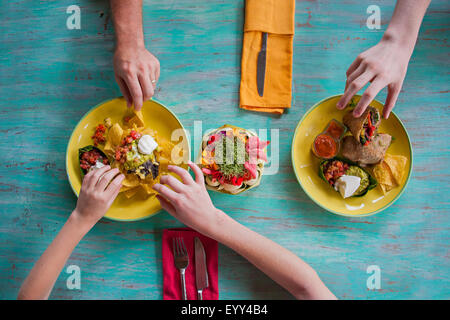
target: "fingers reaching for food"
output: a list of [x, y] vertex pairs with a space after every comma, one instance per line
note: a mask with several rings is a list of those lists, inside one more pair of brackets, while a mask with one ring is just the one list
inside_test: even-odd
[[214, 207], [202, 179], [204, 179], [200, 168], [195, 164], [189, 161], [189, 165], [196, 175], [196, 180], [192, 179], [188, 171], [182, 168], [170, 165], [169, 170], [183, 177], [183, 183], [171, 176], [165, 176], [161, 177], [161, 182], [168, 185], [155, 184], [154, 189], [159, 192], [157, 198], [163, 208], [180, 221], [190, 227], [204, 234], [209, 234], [213, 228], [217, 225], [216, 221], [220, 211]]
[[92, 170], [84, 177], [77, 204], [74, 213], [84, 221], [93, 225], [94, 224], [105, 215], [120, 190], [124, 177], [116, 168], [111, 169], [109, 165], [107, 165], [100, 168], [96, 168]]
[[362, 53], [356, 58], [347, 71], [347, 80], [345, 86], [345, 92], [337, 104], [337, 109], [344, 109], [349, 103], [356, 93], [369, 84], [363, 93], [361, 98], [353, 110], [353, 117], [360, 117], [366, 110], [372, 101], [383, 88], [387, 87], [388, 93], [383, 112], [384, 119], [387, 119], [395, 105], [405, 77], [411, 53], [411, 49], [406, 46], [401, 46], [391, 39], [383, 38], [378, 44]]
[[130, 107], [134, 104], [134, 108], [138, 111], [142, 108], [143, 102], [148, 100], [154, 95], [157, 81], [158, 81], [160, 72], [160, 65], [158, 59], [143, 47], [133, 48], [125, 46], [119, 46], [116, 51], [114, 57], [114, 63], [115, 77], [122, 93], [127, 102], [127, 106]]

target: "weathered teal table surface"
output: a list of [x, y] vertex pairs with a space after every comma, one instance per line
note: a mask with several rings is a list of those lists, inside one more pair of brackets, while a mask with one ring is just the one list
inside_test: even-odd
[[[376, 1], [381, 10], [381, 30], [371, 30], [366, 27], [367, 8], [374, 1], [297, 1], [294, 46], [293, 108], [281, 117], [246, 112], [238, 108], [244, 1], [150, 0], [144, 3], [144, 27], [147, 46], [160, 60], [162, 70], [156, 97], [177, 114], [188, 129], [192, 131], [195, 120], [203, 120], [204, 130], [228, 123], [251, 128], [278, 128], [280, 132], [280, 169], [277, 175], [264, 177], [261, 185], [247, 194], [235, 197], [211, 193], [214, 203], [240, 222], [295, 252], [314, 267], [331, 290], [341, 299], [450, 299], [449, 206], [450, 117], [449, 64], [450, 3], [444, 0], [433, 1], [425, 17], [404, 85], [395, 110], [409, 130], [414, 150], [414, 172], [405, 193], [392, 207], [374, 216], [350, 219], [327, 213], [312, 202], [298, 184], [291, 166], [290, 155], [291, 141], [296, 124], [309, 107], [327, 96], [342, 93], [345, 81], [345, 71], [358, 53], [377, 43], [386, 27], [393, 11], [394, 1]], [[99, 102], [121, 95], [114, 79], [112, 63], [114, 34], [108, 1], [1, 1], [0, 28], [0, 298], [14, 300], [22, 282], [34, 263], [56, 235], [76, 203], [65, 173], [65, 150], [70, 134], [83, 114]], [[101, 220], [72, 253], [67, 265], [75, 264], [81, 268], [81, 291], [66, 288], [67, 272], [62, 272], [51, 295], [52, 299], [162, 299], [161, 235], [163, 229], [182, 225], [165, 212], [141, 222], [123, 223]], [[219, 283], [221, 299], [291, 299], [287, 292], [230, 249], [219, 246]], [[81, 30], [67, 30], [67, 6], [77, 4], [81, 9]], [[381, 268], [381, 290], [369, 290], [366, 284], [370, 264]], [[377, 97], [383, 102], [386, 94], [385, 90]]]

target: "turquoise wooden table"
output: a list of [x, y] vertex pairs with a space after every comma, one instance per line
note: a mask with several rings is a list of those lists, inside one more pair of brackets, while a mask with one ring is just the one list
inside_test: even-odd
[[[238, 108], [244, 1], [151, 0], [144, 3], [144, 27], [147, 46], [160, 60], [162, 70], [156, 97], [170, 107], [190, 131], [199, 118], [211, 128], [227, 123], [250, 128], [278, 128], [280, 133], [280, 169], [277, 175], [264, 178], [259, 187], [239, 197], [211, 194], [214, 203], [240, 222], [288, 248], [312, 265], [332, 291], [341, 299], [450, 299], [449, 204], [450, 119], [449, 58], [450, 3], [444, 0], [433, 1], [425, 17], [404, 85], [395, 110], [409, 130], [414, 150], [414, 172], [405, 193], [393, 206], [378, 215], [362, 218], [345, 218], [327, 213], [312, 202], [298, 185], [290, 163], [291, 141], [296, 124], [309, 107], [327, 96], [342, 93], [345, 81], [345, 71], [358, 53], [377, 43], [386, 27], [393, 10], [394, 1], [376, 1], [381, 10], [381, 30], [371, 30], [366, 27], [367, 8], [374, 1], [297, 1], [293, 89], [293, 108], [280, 117], [246, 112]], [[114, 79], [112, 63], [114, 35], [108, 1], [29, 1], [2, 1], [0, 13], [0, 212], [0, 299], [15, 299], [22, 282], [34, 263], [56, 235], [76, 203], [65, 174], [65, 148], [72, 130], [84, 113], [99, 102], [121, 95]], [[74, 251], [67, 265], [78, 265], [81, 270], [81, 290], [69, 290], [66, 285], [68, 274], [62, 271], [51, 297], [55, 299], [162, 299], [161, 235], [163, 229], [182, 225], [165, 212], [150, 219], [131, 223], [123, 223], [101, 220]], [[219, 286], [221, 299], [290, 299], [289, 294], [231, 250], [219, 246]], [[75, 3], [81, 7], [81, 30], [68, 30], [66, 8]], [[381, 271], [381, 290], [367, 289], [367, 267], [377, 264]], [[386, 94], [384, 90], [378, 97], [383, 102]]]

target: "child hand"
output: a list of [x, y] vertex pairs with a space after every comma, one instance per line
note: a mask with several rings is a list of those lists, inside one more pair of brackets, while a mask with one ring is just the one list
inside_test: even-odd
[[368, 83], [371, 83], [362, 95], [360, 100], [353, 111], [353, 115], [357, 117], [361, 116], [371, 102], [382, 89], [387, 86], [388, 92], [383, 111], [383, 115], [386, 120], [394, 107], [403, 84], [412, 50], [409, 46], [403, 45], [392, 39], [387, 38], [383, 38], [378, 44], [359, 55], [350, 66], [347, 72], [347, 80], [345, 88], [345, 92], [337, 104], [337, 109], [344, 109], [350, 101], [354, 95]]
[[[188, 172], [188, 171], [177, 166], [169, 165], [169, 170], [179, 176], [182, 180], [182, 182], [170, 175], [161, 176], [161, 184], [154, 185], [152, 188], [160, 193], [157, 197], [163, 207], [167, 212], [186, 225], [206, 235], [211, 235], [212, 231], [219, 221], [220, 217], [226, 214], [214, 207], [205, 186], [203, 173], [197, 165], [189, 161], [189, 165], [195, 174], [195, 181]], [[166, 184], [171, 187], [163, 186], [162, 184]]]
[[104, 167], [90, 171], [84, 178], [82, 184], [76, 208], [73, 213], [80, 220], [92, 226], [100, 220], [105, 214], [118, 194], [122, 185], [122, 181], [124, 180], [124, 175], [120, 173], [117, 168], [111, 169], [109, 165]]

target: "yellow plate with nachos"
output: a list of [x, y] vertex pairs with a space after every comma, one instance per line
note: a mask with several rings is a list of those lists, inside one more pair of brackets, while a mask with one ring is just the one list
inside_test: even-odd
[[[187, 162], [190, 157], [190, 144], [183, 126], [179, 120], [167, 107], [155, 100], [146, 101], [141, 111], [136, 113], [133, 109], [127, 108], [125, 100], [121, 97], [100, 103], [83, 116], [75, 128], [69, 140], [66, 153], [66, 169], [70, 185], [77, 197], [80, 191], [83, 173], [80, 168], [79, 149], [93, 144], [93, 136], [99, 124], [104, 124], [106, 128], [104, 133], [105, 141], [97, 146], [108, 158], [112, 167], [118, 167], [120, 171], [126, 175], [121, 191], [104, 217], [119, 221], [136, 221], [152, 216], [160, 211], [161, 207], [151, 186], [159, 180], [160, 175], [167, 173], [167, 163], [176, 164], [187, 169]], [[124, 163], [120, 163], [119, 158], [116, 154], [118, 147], [126, 145], [125, 139], [133, 130], [133, 134], [152, 136], [159, 146], [152, 155], [152, 161], [159, 164], [158, 174], [154, 175], [149, 173], [145, 176], [138, 169], [136, 174], [129, 171]], [[143, 178], [138, 178], [137, 173]]]
[[[387, 153], [405, 157], [407, 161], [403, 176], [403, 181], [396, 187], [385, 194], [378, 185], [363, 196], [343, 199], [341, 195], [319, 177], [318, 172], [321, 160], [315, 157], [311, 151], [311, 147], [316, 136], [321, 133], [332, 119], [342, 121], [343, 115], [350, 109], [339, 110], [335, 107], [341, 96], [337, 95], [322, 100], [309, 109], [299, 122], [295, 131], [292, 143], [291, 155], [293, 168], [298, 181], [305, 192], [316, 204], [328, 211], [336, 214], [351, 217], [372, 215], [385, 209], [394, 203], [401, 195], [405, 189], [411, 175], [413, 164], [413, 156], [411, 143], [406, 129], [398, 117], [392, 111], [388, 120], [383, 118], [378, 129], [379, 133], [388, 133], [395, 139], [388, 149]], [[375, 99], [370, 105], [378, 109], [381, 114], [384, 105]], [[354, 103], [359, 102], [360, 96], [358, 95], [353, 98]]]

